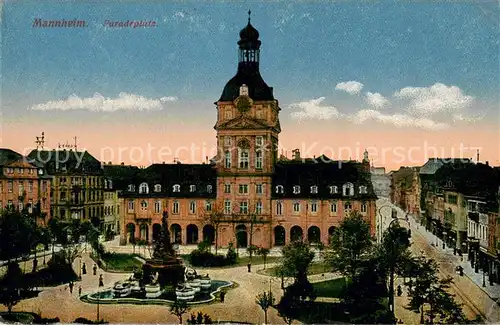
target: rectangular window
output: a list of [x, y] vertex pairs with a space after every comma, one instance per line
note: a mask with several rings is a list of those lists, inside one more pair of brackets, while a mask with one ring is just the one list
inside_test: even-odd
[[239, 194], [248, 194], [248, 185], [246, 184], [240, 184], [239, 187]]
[[7, 184], [8, 186], [8, 193], [12, 193], [13, 191], [13, 181], [11, 181], [9, 180]]
[[225, 168], [231, 168], [231, 153], [230, 151], [226, 151], [225, 154]]
[[179, 203], [180, 202], [177, 201], [173, 202], [172, 209], [172, 213], [175, 214], [179, 214]]
[[130, 200], [129, 202], [128, 200], [128, 210], [131, 211], [129, 210], [134, 210], [134, 201]]
[[33, 182], [31, 179], [28, 183], [28, 192], [31, 193], [33, 192]]
[[336, 213], [337, 211], [337, 204], [336, 202], [332, 202], [330, 206], [330, 210], [332, 213]]
[[315, 202], [311, 202], [311, 212], [316, 213], [317, 211], [317, 203]]
[[293, 204], [293, 211], [296, 213], [300, 212], [300, 203], [296, 202]]
[[256, 184], [256, 194], [263, 194], [263, 185], [261, 184]]
[[350, 203], [345, 203], [344, 209], [345, 211], [349, 211], [352, 210], [352, 204]]
[[362, 213], [366, 213], [367, 211], [367, 205], [366, 203], [362, 203], [361, 207], [361, 211]]
[[256, 209], [255, 213], [258, 215], [262, 214], [262, 202], [258, 201], [256, 204]]
[[23, 181], [19, 181], [19, 194], [20, 196], [24, 195], [24, 186]]
[[232, 144], [232, 137], [230, 136], [224, 136], [224, 146], [231, 146]]
[[244, 201], [242, 202], [240, 202], [240, 214], [247, 214], [248, 212], [248, 202]]
[[13, 201], [12, 200], [8, 200], [8, 202], [7, 206], [9, 209], [12, 208], [13, 204]]
[[155, 213], [157, 213], [157, 214], [161, 212], [161, 201], [156, 201], [155, 204]]
[[224, 193], [231, 193], [231, 184], [225, 184], [224, 189]]
[[212, 211], [212, 205], [210, 201], [206, 201], [206, 211]]
[[231, 202], [230, 200], [226, 200], [224, 203], [224, 213], [227, 214], [231, 214], [232, 211], [231, 206]]
[[256, 152], [256, 168], [258, 169], [262, 169], [263, 167], [263, 154], [261, 149], [258, 149]]
[[249, 165], [249, 150], [247, 149], [241, 149], [240, 147], [239, 152], [239, 168], [244, 169], [248, 169]]
[[66, 199], [66, 192], [64, 191], [63, 190], [60, 194], [60, 199], [61, 201], [65, 201]]
[[276, 214], [278, 215], [282, 215], [282, 204], [281, 202], [277, 202], [276, 209]]
[[227, 119], [231, 119], [232, 117], [232, 112], [230, 108], [228, 108], [227, 110], [226, 108], [225, 114], [225, 118]]

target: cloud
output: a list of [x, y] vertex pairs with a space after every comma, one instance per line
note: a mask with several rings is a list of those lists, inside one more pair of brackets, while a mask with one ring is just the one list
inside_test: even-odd
[[464, 94], [461, 89], [455, 86], [450, 86], [440, 83], [436, 83], [429, 87], [406, 87], [394, 93], [394, 96], [402, 99], [409, 100], [408, 111], [411, 115], [424, 117], [428, 117], [440, 113], [458, 113], [465, 108], [469, 107], [474, 102], [474, 97], [470, 96]]
[[357, 124], [362, 124], [373, 120], [379, 122], [386, 124], [390, 124], [395, 126], [399, 128], [407, 128], [414, 127], [422, 129], [431, 130], [443, 130], [449, 128], [449, 124], [437, 122], [427, 118], [418, 118], [403, 114], [385, 114], [375, 110], [369, 109], [365, 109], [359, 111], [352, 116], [351, 115], [348, 119]]
[[300, 120], [308, 119], [327, 120], [340, 117], [340, 114], [335, 106], [321, 106], [321, 104], [325, 99], [325, 97], [319, 97], [321, 98], [314, 99], [307, 101], [296, 103], [291, 104], [289, 107], [292, 109], [297, 109], [300, 111], [292, 112], [291, 114], [292, 118]]
[[138, 95], [122, 92], [115, 98], [107, 98], [96, 92], [92, 97], [85, 98], [81, 98], [73, 94], [66, 99], [55, 101], [50, 101], [42, 104], [38, 104], [30, 107], [30, 110], [48, 111], [55, 110], [69, 111], [72, 110], [85, 110], [97, 112], [112, 112], [121, 110], [132, 111], [141, 111], [162, 110], [164, 107], [162, 103], [176, 101], [178, 97], [168, 96], [157, 99], [151, 99]]
[[381, 108], [389, 104], [390, 103], [388, 99], [383, 96], [379, 93], [376, 93], [366, 92], [366, 99], [365, 97], [366, 102], [370, 104], [372, 106], [377, 108]]
[[341, 82], [336, 85], [335, 89], [344, 91], [352, 95], [357, 94], [359, 94], [363, 87], [363, 84], [359, 82], [355, 81], [349, 81], [345, 82]]

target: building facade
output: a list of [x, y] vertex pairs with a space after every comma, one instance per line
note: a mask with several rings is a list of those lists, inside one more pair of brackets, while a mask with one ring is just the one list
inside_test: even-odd
[[[173, 241], [183, 244], [194, 244], [202, 240], [214, 241], [217, 237], [217, 245], [226, 246], [232, 242], [238, 247], [253, 245], [268, 247], [283, 245], [300, 237], [310, 241], [327, 243], [329, 235], [347, 214], [357, 210], [370, 222], [372, 234], [375, 234], [376, 197], [370, 177], [370, 165], [367, 159], [361, 163], [353, 161], [333, 161], [324, 156], [316, 158], [302, 158], [296, 149], [293, 160], [278, 159], [278, 146], [281, 129], [279, 117], [280, 107], [271, 87], [266, 84], [260, 74], [260, 46], [259, 33], [250, 23], [240, 32], [238, 69], [236, 74], [225, 86], [221, 96], [216, 103], [217, 113], [215, 128], [217, 135], [218, 154], [207, 164], [155, 164], [141, 171], [126, 187], [123, 193], [121, 232], [121, 243], [132, 242], [138, 239], [151, 241], [158, 234], [162, 216], [167, 213]], [[206, 218], [215, 212], [219, 215], [217, 226]]]
[[379, 197], [390, 198], [391, 188], [391, 179], [390, 175], [386, 174], [386, 171], [384, 167], [371, 167], [371, 180], [374, 188], [375, 194]]
[[45, 176], [45, 170], [41, 167], [34, 163], [29, 162], [25, 157], [9, 149], [0, 149], [0, 208], [8, 208], [26, 212], [37, 216], [37, 222], [43, 223], [50, 218], [50, 177]]
[[28, 156], [31, 162], [43, 165], [48, 174], [52, 177], [50, 196], [50, 215], [63, 221], [68, 221], [72, 219], [87, 220], [91, 220], [95, 225], [100, 224], [102, 229], [103, 213], [104, 207], [103, 184], [103, 174], [101, 163], [86, 151], [82, 152], [70, 150], [33, 150]]

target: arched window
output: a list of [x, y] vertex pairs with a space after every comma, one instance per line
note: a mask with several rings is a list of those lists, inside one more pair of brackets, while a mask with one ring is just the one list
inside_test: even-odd
[[178, 201], [174, 201], [172, 207], [172, 213], [175, 214], [179, 214], [179, 203]]
[[343, 185], [343, 195], [346, 196], [353, 196], [354, 194], [354, 185], [351, 183], [347, 183]]
[[148, 205], [146, 201], [144, 200], [142, 200], [141, 203], [141, 207], [144, 211], [146, 209]]
[[338, 192], [338, 188], [337, 186], [333, 186], [333, 185], [329, 187], [330, 189], [330, 194], [337, 194]]
[[180, 186], [179, 184], [175, 184], [174, 186], [173, 184], [173, 192], [180, 192]]
[[190, 192], [195, 192], [196, 190], [196, 185], [190, 185]]
[[194, 201], [190, 201], [190, 206], [189, 210], [191, 214], [194, 214], [196, 211], [196, 202]]
[[299, 202], [295, 202], [293, 205], [293, 209], [294, 213], [299, 213], [300, 211], [300, 204]]
[[161, 185], [159, 184], [155, 184], [154, 189], [155, 192], [161, 192]]
[[147, 194], [149, 191], [148, 184], [146, 183], [141, 183], [139, 190], [139, 193], [142, 194]]
[[157, 213], [157, 214], [161, 212], [161, 201], [156, 201], [155, 204], [155, 213]]
[[238, 167], [242, 169], [248, 169], [249, 167], [249, 153], [250, 145], [248, 141], [249, 140], [244, 139], [238, 142]]
[[284, 193], [284, 189], [282, 185], [277, 185], [276, 188], [276, 193], [278, 194], [282, 194]]

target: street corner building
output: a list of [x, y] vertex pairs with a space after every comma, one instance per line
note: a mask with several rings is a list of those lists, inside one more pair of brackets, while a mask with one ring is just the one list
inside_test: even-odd
[[259, 72], [260, 46], [259, 33], [251, 24], [249, 19], [247, 26], [240, 31], [238, 68], [235, 76], [227, 82], [216, 105], [217, 113], [216, 124], [218, 154], [203, 164], [155, 164], [143, 169], [121, 165], [104, 165], [105, 185], [108, 191], [118, 193], [116, 210], [120, 219], [119, 223], [121, 244], [133, 243], [139, 240], [152, 241], [160, 231], [162, 216], [167, 215], [172, 240], [183, 245], [196, 244], [204, 239], [224, 248], [233, 242], [238, 248], [253, 245], [265, 247], [281, 246], [301, 237], [312, 243], [327, 243], [329, 237], [345, 216], [354, 211], [361, 213], [371, 225], [371, 232], [375, 235], [376, 197], [370, 178], [370, 163], [366, 151], [363, 161], [333, 161], [326, 157], [302, 158], [298, 148], [291, 159], [278, 155], [279, 135], [281, 131], [279, 116], [280, 109], [278, 100], [274, 97], [273, 88], [267, 85]]

